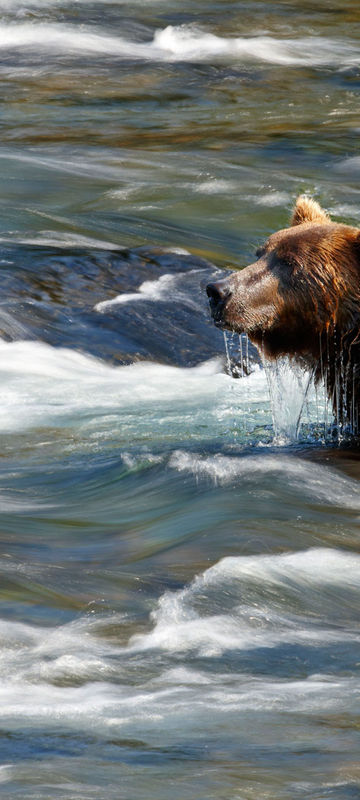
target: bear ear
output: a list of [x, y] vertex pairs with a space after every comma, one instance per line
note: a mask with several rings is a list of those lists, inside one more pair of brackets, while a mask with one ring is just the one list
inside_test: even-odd
[[298, 225], [307, 222], [314, 222], [321, 223], [330, 222], [330, 218], [317, 202], [304, 195], [300, 195], [297, 199], [293, 212], [291, 223], [292, 226]]

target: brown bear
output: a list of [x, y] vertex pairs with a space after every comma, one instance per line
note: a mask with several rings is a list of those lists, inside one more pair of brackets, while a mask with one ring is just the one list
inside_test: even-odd
[[256, 252], [257, 260], [251, 265], [207, 286], [213, 320], [218, 327], [241, 333], [247, 333], [250, 339], [266, 357], [273, 359], [286, 354], [313, 372], [316, 381], [324, 380], [339, 425], [349, 425], [355, 434], [360, 432], [360, 230], [344, 224], [334, 223], [318, 203], [305, 196], [300, 196], [296, 202], [290, 226], [271, 235]]

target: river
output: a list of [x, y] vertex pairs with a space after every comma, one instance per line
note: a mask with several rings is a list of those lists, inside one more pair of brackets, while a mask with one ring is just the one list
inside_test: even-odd
[[360, 797], [360, 628], [359, 464], [357, 451], [332, 443], [331, 415], [322, 395], [311, 387], [305, 401], [306, 376], [283, 374], [281, 364], [272, 383], [273, 415], [265, 373], [252, 346], [228, 337], [228, 367], [223, 334], [212, 325], [204, 288], [226, 268], [243, 267], [270, 232], [287, 224], [295, 197], [304, 190], [320, 201], [336, 220], [360, 225], [359, 3], [210, 0], [131, 0], [0, 0], [0, 253], [1, 497], [0, 560], [0, 796], [35, 800], [353, 800]]

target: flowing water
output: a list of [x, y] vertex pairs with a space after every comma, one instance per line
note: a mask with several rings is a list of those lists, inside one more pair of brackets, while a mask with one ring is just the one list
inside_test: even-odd
[[273, 424], [265, 372], [251, 346], [229, 339], [227, 366], [223, 338], [209, 318], [204, 288], [225, 267], [240, 267], [252, 260], [255, 247], [272, 231], [286, 224], [295, 195], [304, 190], [319, 198], [336, 219], [358, 225], [360, 218], [359, 4], [303, 1], [166, 0], [0, 0], [0, 249], [1, 497], [0, 560], [0, 796], [38, 800], [353, 800], [360, 797], [360, 627], [359, 467], [356, 453], [329, 446], [331, 415], [322, 395], [307, 385], [309, 377], [277, 369], [272, 375]]

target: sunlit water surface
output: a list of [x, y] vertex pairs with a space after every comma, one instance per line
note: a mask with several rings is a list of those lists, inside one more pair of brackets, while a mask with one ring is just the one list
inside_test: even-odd
[[1, 143], [0, 148], [0, 376], [0, 494], [2, 513], [0, 540], [0, 794], [5, 798], [88, 800], [350, 800], [360, 797], [360, 636], [359, 471], [356, 451], [342, 449], [323, 391], [282, 363], [266, 372], [252, 346], [234, 336], [224, 340], [209, 318], [204, 288], [225, 267], [240, 267], [252, 260], [256, 245], [287, 222], [295, 195], [304, 190], [319, 198], [336, 219], [357, 225], [360, 217], [358, 3], [216, 2], [0, 0]]

